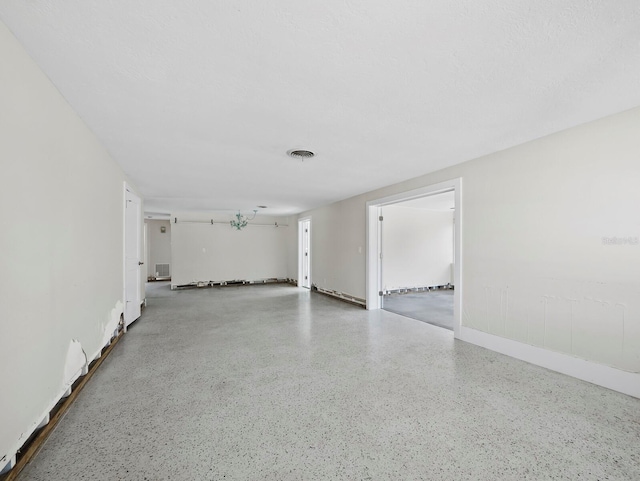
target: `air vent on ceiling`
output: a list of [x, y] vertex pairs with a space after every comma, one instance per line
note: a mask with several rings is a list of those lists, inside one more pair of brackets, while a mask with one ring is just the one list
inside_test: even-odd
[[290, 157], [304, 161], [305, 160], [310, 159], [316, 155], [312, 152], [307, 150], [291, 150], [286, 153], [290, 156]]

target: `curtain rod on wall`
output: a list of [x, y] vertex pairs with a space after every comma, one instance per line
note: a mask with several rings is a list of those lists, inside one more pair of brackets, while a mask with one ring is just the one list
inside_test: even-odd
[[[219, 221], [215, 221], [212, 219], [208, 220], [181, 220], [180, 223], [196, 223], [216, 225], [229, 225], [229, 222]], [[288, 227], [288, 224], [279, 224], [277, 221], [272, 224], [263, 224], [251, 223], [246, 226], [270, 227]], [[174, 217], [174, 223], [177, 225], [178, 221], [177, 217]]]

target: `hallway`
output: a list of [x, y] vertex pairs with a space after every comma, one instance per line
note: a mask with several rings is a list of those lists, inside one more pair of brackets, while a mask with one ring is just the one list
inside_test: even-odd
[[94, 376], [35, 459], [21, 474], [20, 480], [162, 480], [427, 479], [450, 480], [581, 479], [640, 480], [640, 400], [608, 390], [459, 341], [443, 329], [384, 311], [368, 311], [295, 287], [279, 285], [215, 288], [170, 291], [167, 283], [149, 284], [148, 306]]

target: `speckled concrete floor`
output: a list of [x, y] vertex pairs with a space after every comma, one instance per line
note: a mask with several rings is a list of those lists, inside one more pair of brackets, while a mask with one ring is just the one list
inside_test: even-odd
[[384, 309], [388, 311], [418, 320], [453, 331], [454, 309], [454, 291], [450, 289], [441, 289], [439, 290], [416, 292], [412, 292], [404, 294], [393, 294], [384, 297]]
[[445, 330], [384, 311], [369, 312], [305, 290], [286, 286], [264, 286], [170, 292], [166, 285], [155, 285], [149, 296], [149, 306], [98, 371], [33, 462], [23, 472], [21, 480], [317, 480], [516, 480], [525, 479], [640, 480], [640, 401], [458, 341]]

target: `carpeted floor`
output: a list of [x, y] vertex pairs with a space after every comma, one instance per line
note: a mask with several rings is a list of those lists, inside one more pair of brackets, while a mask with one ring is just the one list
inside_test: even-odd
[[453, 297], [454, 291], [446, 289], [432, 291], [416, 292], [404, 294], [392, 294], [384, 297], [384, 309], [397, 314], [451, 330], [453, 330]]

